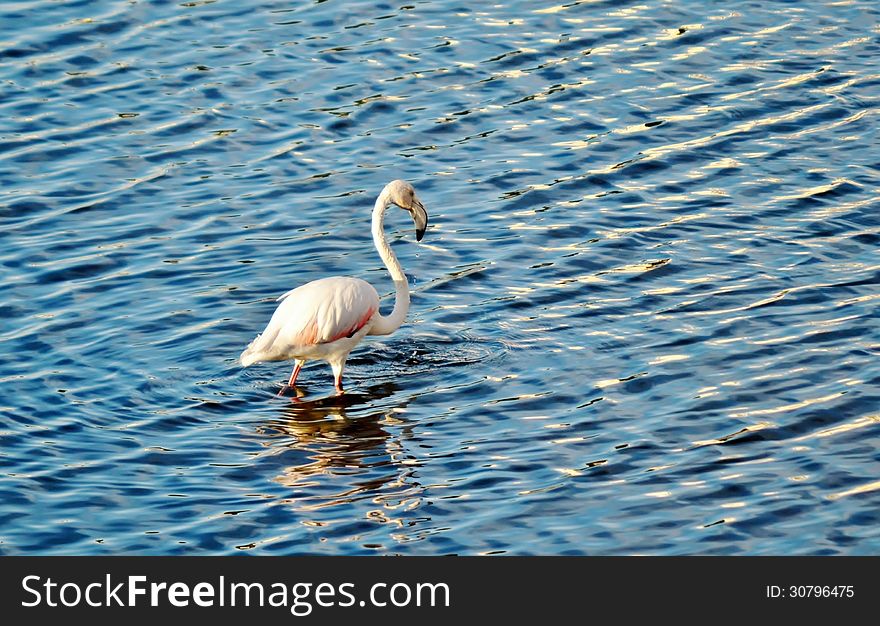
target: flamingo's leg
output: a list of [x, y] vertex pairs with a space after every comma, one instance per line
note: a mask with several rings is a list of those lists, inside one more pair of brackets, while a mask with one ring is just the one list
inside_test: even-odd
[[283, 395], [284, 391], [289, 388], [294, 386], [297, 378], [304, 363], [304, 360], [295, 360], [295, 366], [288, 381], [287, 385], [283, 386], [279, 391], [277, 395], [279, 396]]
[[338, 392], [343, 392], [342, 375], [344, 369], [345, 361], [348, 355], [346, 353], [338, 360], [330, 362], [333, 371], [335, 387]]
[[295, 360], [295, 366], [290, 377], [288, 381], [288, 386], [294, 386], [301, 369], [304, 363], [304, 360]]

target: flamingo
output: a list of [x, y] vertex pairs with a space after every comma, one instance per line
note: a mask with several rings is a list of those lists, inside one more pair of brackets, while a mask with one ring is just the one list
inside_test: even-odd
[[394, 180], [386, 185], [376, 200], [372, 213], [372, 233], [374, 244], [395, 284], [395, 302], [391, 314], [385, 317], [379, 313], [379, 295], [375, 288], [366, 281], [354, 277], [336, 276], [315, 280], [284, 293], [276, 301], [280, 302], [266, 327], [240, 355], [240, 364], [245, 367], [260, 362], [294, 360], [294, 367], [287, 384], [293, 387], [303, 365], [310, 360], [326, 360], [331, 366], [337, 391], [343, 392], [342, 375], [349, 353], [368, 335], [390, 335], [403, 324], [410, 305], [408, 282], [400, 264], [388, 243], [384, 231], [384, 219], [387, 208], [392, 204], [409, 212], [415, 224], [417, 242], [422, 239], [428, 223], [427, 212], [410, 184], [402, 180]]

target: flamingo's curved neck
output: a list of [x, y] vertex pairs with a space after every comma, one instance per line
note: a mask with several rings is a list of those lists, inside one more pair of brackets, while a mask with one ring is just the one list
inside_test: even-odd
[[386, 266], [395, 284], [395, 302], [391, 314], [387, 316], [378, 315], [370, 331], [371, 335], [384, 335], [391, 334], [403, 324], [409, 308], [410, 301], [408, 284], [402, 268], [398, 260], [387, 241], [384, 230], [384, 221], [385, 213], [390, 203], [387, 193], [384, 189], [377, 199], [372, 214], [372, 233], [375, 246], [379, 254]]

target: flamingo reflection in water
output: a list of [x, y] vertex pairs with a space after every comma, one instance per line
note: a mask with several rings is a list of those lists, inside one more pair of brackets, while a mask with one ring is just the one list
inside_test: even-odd
[[[281, 501], [301, 511], [315, 511], [371, 498], [378, 505], [369, 515], [375, 521], [393, 521], [393, 510], [401, 506], [413, 508], [420, 502], [423, 487], [413, 476], [420, 463], [405, 444], [413, 435], [412, 426], [404, 417], [405, 404], [374, 410], [384, 399], [396, 396], [400, 388], [392, 382], [369, 387], [365, 392], [330, 396], [316, 400], [293, 402], [279, 406], [279, 416], [262, 424], [258, 430], [267, 437], [265, 454], [288, 454], [292, 449], [306, 454], [308, 462], [285, 467], [282, 474], [272, 480], [290, 489], [290, 495]], [[321, 522], [313, 520], [312, 525], [321, 526]]]

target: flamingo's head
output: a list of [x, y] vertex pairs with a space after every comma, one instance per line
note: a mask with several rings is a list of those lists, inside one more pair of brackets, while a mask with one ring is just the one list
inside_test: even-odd
[[411, 184], [402, 180], [394, 180], [386, 186], [385, 191], [389, 204], [393, 204], [409, 212], [415, 224], [417, 241], [421, 241], [428, 224], [428, 216], [425, 207], [417, 196], [415, 191]]

